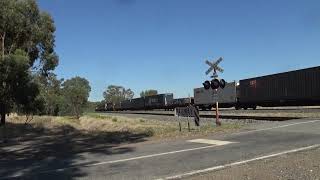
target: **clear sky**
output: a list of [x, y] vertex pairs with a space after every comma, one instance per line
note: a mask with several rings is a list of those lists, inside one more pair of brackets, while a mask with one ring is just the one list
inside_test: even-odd
[[120, 85], [132, 89], [137, 97], [142, 89], [157, 89], [160, 93], [167, 92], [173, 92], [175, 97], [184, 97], [193, 96], [193, 88], [201, 86], [203, 81], [210, 78], [204, 74], [208, 67], [204, 62], [207, 59], [213, 60], [223, 55], [224, 61], [220, 64], [225, 70], [221, 77], [229, 81], [302, 68], [320, 65], [320, 0], [314, 0], [202, 0], [42, 0], [38, 0], [42, 10], [46, 10], [53, 16], [56, 26], [56, 50], [60, 58], [60, 63], [55, 72], [61, 78], [70, 78], [77, 75], [88, 79], [92, 88], [90, 100], [103, 100], [102, 93], [110, 84]]

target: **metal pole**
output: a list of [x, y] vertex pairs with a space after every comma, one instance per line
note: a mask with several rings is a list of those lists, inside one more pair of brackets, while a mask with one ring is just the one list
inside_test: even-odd
[[221, 126], [221, 123], [219, 119], [219, 106], [218, 108], [219, 104], [217, 100], [216, 105], [216, 109], [215, 107], [216, 113], [216, 124], [217, 126]]
[[180, 133], [182, 130], [181, 124], [180, 117], [177, 117], [179, 118], [179, 127]]
[[175, 116], [178, 117], [179, 127], [179, 131], [181, 132], [182, 131], [181, 122], [180, 116], [177, 114], [177, 110], [175, 107], [174, 112]]
[[190, 125], [189, 120], [189, 116], [187, 117], [188, 121], [188, 130], [190, 133]]
[[[219, 104], [217, 96], [216, 99], [216, 126], [221, 126], [221, 123], [219, 119]], [[216, 93], [216, 97], [218, 94], [218, 89], [216, 89], [215, 91]]]

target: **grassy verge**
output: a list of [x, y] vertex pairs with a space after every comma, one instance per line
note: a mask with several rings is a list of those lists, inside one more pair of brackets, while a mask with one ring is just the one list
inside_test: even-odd
[[27, 125], [25, 125], [25, 117], [17, 116], [9, 117], [7, 127], [7, 138], [17, 138], [31, 134], [34, 136], [52, 136], [52, 135], [64, 137], [72, 135], [74, 138], [81, 137], [88, 137], [89, 134], [91, 139], [106, 142], [125, 142], [140, 138], [155, 139], [164, 139], [182, 137], [208, 135], [206, 134], [218, 133], [220, 134], [239, 130], [243, 125], [239, 123], [225, 123], [220, 127], [216, 127], [211, 124], [202, 124], [200, 130], [194, 126], [194, 122], [190, 121], [191, 127], [190, 133], [188, 130], [186, 121], [183, 121], [182, 126], [182, 132], [179, 131], [178, 121], [165, 121], [137, 118], [131, 118], [119, 116], [110, 116], [93, 113], [89, 113], [78, 119], [69, 117], [35, 116], [31, 122]]
[[[224, 123], [221, 127], [217, 127], [210, 123], [202, 123], [199, 132], [199, 128], [194, 126], [194, 122], [190, 119], [190, 132], [188, 131], [187, 120], [182, 121], [182, 132], [179, 131], [179, 126], [178, 121], [163, 121], [150, 119], [138, 118], [131, 118], [120, 116], [110, 116], [93, 113], [91, 114], [87, 114], [86, 117], [92, 117], [95, 119], [99, 119], [103, 122], [108, 124], [108, 131], [116, 131], [125, 129], [131, 132], [140, 133], [145, 133], [150, 135], [150, 137], [157, 138], [170, 138], [192, 136], [205, 135], [215, 133], [225, 133], [238, 130], [244, 126], [243, 124], [239, 123]], [[98, 128], [102, 131], [104, 129]], [[93, 123], [99, 123], [98, 121]]]

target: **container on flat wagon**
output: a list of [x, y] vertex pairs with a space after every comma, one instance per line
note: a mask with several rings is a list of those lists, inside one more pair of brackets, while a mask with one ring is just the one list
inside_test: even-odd
[[134, 110], [143, 110], [145, 109], [145, 105], [144, 98], [133, 98], [135, 99], [131, 99], [131, 109]]
[[131, 100], [125, 100], [121, 102], [121, 109], [124, 110], [131, 110], [133, 108], [133, 104], [132, 104]]
[[174, 107], [182, 107], [190, 105], [188, 104], [193, 104], [193, 98], [176, 98], [178, 99], [173, 99], [172, 104]]
[[222, 108], [223, 107], [233, 107], [236, 102], [237, 97], [236, 86], [236, 82], [229, 82], [231, 83], [227, 83], [224, 89], [218, 88], [217, 92], [213, 92], [216, 90], [211, 89], [211, 88], [207, 90], [204, 88], [195, 88], [194, 91], [194, 104], [197, 106], [207, 106], [205, 107], [213, 106], [218, 101]]
[[155, 109], [160, 108], [158, 109], [165, 108], [172, 104], [173, 98], [173, 94], [171, 93], [167, 93], [165, 94], [161, 94], [150, 96], [146, 96], [145, 99], [145, 107], [148, 109]]
[[266, 106], [289, 105], [312, 105], [320, 102], [320, 66], [316, 67], [293, 71], [270, 75], [258, 77], [242, 80], [240, 80], [240, 89], [239, 101], [242, 103], [256, 103], [257, 105]]

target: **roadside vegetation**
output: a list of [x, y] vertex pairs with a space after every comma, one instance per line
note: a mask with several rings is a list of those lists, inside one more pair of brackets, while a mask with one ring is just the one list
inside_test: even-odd
[[[189, 133], [187, 126], [187, 121], [182, 121], [182, 132], [179, 131], [178, 121], [164, 121], [139, 118], [131, 118], [120, 116], [111, 116], [94, 113], [88, 113], [78, 119], [70, 116], [62, 116], [58, 117], [50, 116], [34, 116], [32, 121], [25, 125], [25, 117], [16, 115], [13, 115], [8, 118], [7, 132], [8, 130], [7, 138], [11, 139], [14, 138], [23, 139], [25, 134], [38, 134], [43, 136], [53, 134], [49, 132], [54, 132], [55, 135], [74, 135], [75, 132], [82, 132], [81, 134], [95, 135], [95, 140], [102, 140], [106, 143], [117, 143], [126, 140], [130, 140], [130, 138], [143, 134], [146, 139], [144, 140], [168, 139], [192, 136], [198, 136], [210, 134], [218, 134], [237, 131], [241, 129], [243, 125], [239, 123], [224, 123], [221, 127], [217, 127], [212, 124], [202, 124], [200, 131], [197, 127], [194, 126], [194, 122], [190, 121], [191, 129]], [[115, 134], [117, 136], [112, 136], [111, 134]]]
[[6, 115], [12, 113], [17, 113], [32, 117], [34, 115], [50, 115], [54, 116], [65, 115], [70, 115], [79, 118], [87, 105], [89, 95], [91, 88], [88, 81], [84, 78], [76, 76], [68, 80], [60, 79], [54, 72], [59, 63], [59, 57], [55, 50], [55, 32], [56, 30], [54, 21], [50, 14], [39, 9], [36, 0], [21, 1], [17, 0], [1, 0], [0, 5], [0, 15], [1, 19], [0, 32], [0, 116], [0, 125], [5, 129], [6, 121]]

